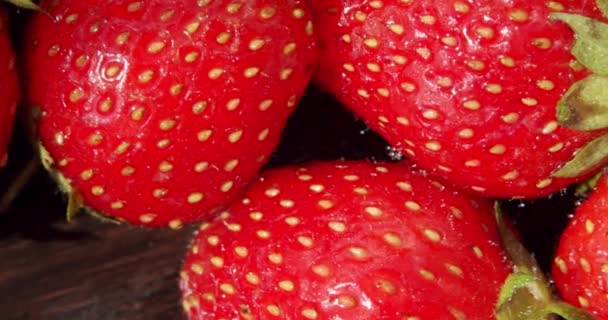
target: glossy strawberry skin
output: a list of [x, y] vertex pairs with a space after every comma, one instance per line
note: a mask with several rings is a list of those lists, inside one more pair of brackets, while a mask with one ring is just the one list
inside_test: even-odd
[[8, 13], [2, 8], [0, 8], [0, 167], [5, 166], [8, 160], [8, 147], [11, 139], [16, 113], [21, 97], [21, 92], [18, 79], [16, 57], [9, 37], [8, 24]]
[[317, 57], [316, 37], [307, 5], [301, 0], [288, 0], [280, 4], [270, 1], [150, 1], [146, 2], [61, 0], [41, 2], [42, 7], [51, 15], [37, 14], [29, 26], [25, 62], [30, 105], [39, 107], [43, 113], [37, 124], [41, 143], [48, 153], [47, 162], [64, 176], [70, 185], [69, 189], [82, 195], [86, 206], [134, 224], [179, 227], [183, 224], [209, 216], [236, 195], [265, 162], [277, 143], [286, 121], [308, 83]]
[[552, 273], [557, 287], [562, 298], [569, 303], [583, 308], [595, 315], [600, 320], [608, 319], [608, 258], [608, 243], [605, 238], [608, 233], [608, 217], [606, 213], [608, 209], [608, 176], [604, 175], [599, 181], [593, 193], [576, 210], [574, 217], [562, 235], [555, 256]]
[[331, 0], [312, 2], [318, 20], [322, 47], [321, 64], [316, 76], [316, 82], [339, 99], [406, 156], [422, 167], [460, 186], [491, 197], [543, 197], [586, 176], [567, 179], [550, 177], [582, 147], [601, 132], [581, 133], [558, 125], [555, 115], [557, 102], [573, 83], [587, 76], [589, 72], [576, 64], [570, 50], [575, 35], [566, 24], [549, 20], [550, 12], [562, 11], [602, 19], [593, 1], [578, 0], [554, 2], [516, 0], [505, 2], [467, 1], [396, 1]]
[[287, 167], [264, 172], [250, 187], [241, 201], [233, 205], [216, 220], [202, 225], [187, 254], [181, 277], [183, 305], [190, 319], [236, 319], [240, 317], [246, 319], [412, 319], [449, 319], [453, 318], [494, 319], [493, 310], [500, 286], [511, 270], [500, 247], [490, 201], [468, 196], [432, 181], [402, 164], [375, 165], [366, 162], [311, 163], [303, 168]]

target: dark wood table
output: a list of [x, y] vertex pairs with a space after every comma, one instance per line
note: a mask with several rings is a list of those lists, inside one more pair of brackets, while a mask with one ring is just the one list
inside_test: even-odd
[[61, 214], [64, 204], [60, 196], [49, 191], [45, 177], [39, 175], [31, 186], [19, 197], [10, 213], [0, 219], [0, 320], [53, 320], [90, 319], [94, 320], [135, 319], [182, 319], [177, 280], [182, 258], [193, 232], [193, 226], [178, 231], [166, 230], [150, 230], [101, 222], [89, 216], [82, 215], [72, 222], [66, 223]]

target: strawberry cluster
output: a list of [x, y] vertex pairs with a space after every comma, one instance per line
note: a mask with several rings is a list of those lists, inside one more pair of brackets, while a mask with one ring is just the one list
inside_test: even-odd
[[[68, 198], [68, 219], [81, 210], [117, 222], [145, 227], [181, 229], [185, 224], [201, 224], [187, 251], [179, 281], [184, 312], [188, 319], [550, 319], [557, 315], [567, 319], [608, 319], [608, 179], [600, 176], [608, 158], [608, 1], [360, 0], [156, 0], [144, 1], [44, 0], [37, 2], [9, 1], [32, 10], [21, 45], [24, 53], [16, 62], [4, 23], [0, 23], [0, 125], [0, 164], [7, 162], [6, 150], [18, 102], [22, 101], [43, 165]], [[313, 159], [304, 163], [265, 168], [280, 141], [288, 120], [310, 87], [322, 90], [390, 143], [394, 161]], [[540, 199], [582, 182], [593, 189], [589, 201], [580, 206], [558, 245], [552, 275], [544, 272], [519, 241], [516, 228], [502, 215], [500, 201], [512, 199]], [[18, 86], [17, 69], [21, 71], [22, 86]]]

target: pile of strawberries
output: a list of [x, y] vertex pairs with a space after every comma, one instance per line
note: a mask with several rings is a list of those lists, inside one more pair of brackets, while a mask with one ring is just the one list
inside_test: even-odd
[[[179, 229], [188, 224], [201, 224], [187, 252], [179, 282], [184, 313], [190, 319], [384, 319], [388, 320], [465, 319], [608, 319], [608, 177], [601, 176], [608, 154], [608, 0], [508, 1], [462, 0], [108, 0], [43, 0], [39, 2], [9, 1], [31, 9], [15, 60], [4, 15], [0, 24], [0, 106], [0, 164], [7, 161], [6, 149], [19, 101], [33, 130], [42, 163], [68, 198], [68, 218], [82, 210], [102, 218], [133, 225]], [[323, 90], [390, 143], [395, 161], [351, 160], [319, 160], [264, 169], [281, 139], [288, 119], [311, 86]], [[580, 182], [594, 187], [588, 200], [578, 207], [556, 250], [551, 274], [545, 274], [519, 241], [516, 228], [501, 214], [500, 200], [540, 199]]]

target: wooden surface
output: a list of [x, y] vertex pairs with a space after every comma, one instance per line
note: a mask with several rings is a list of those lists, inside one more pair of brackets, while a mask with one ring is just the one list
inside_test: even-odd
[[60, 196], [41, 193], [51, 190], [40, 185], [47, 183], [39, 176], [38, 181], [21, 196], [10, 214], [0, 219], [0, 312], [0, 319], [64, 320], [79, 319], [105, 320], [124, 319], [182, 319], [177, 282], [182, 257], [192, 234], [192, 227], [180, 231], [162, 230], [148, 230], [100, 222], [91, 217], [81, 216], [72, 223], [65, 223], [60, 214], [63, 204]]

